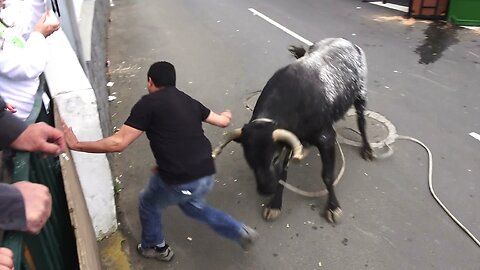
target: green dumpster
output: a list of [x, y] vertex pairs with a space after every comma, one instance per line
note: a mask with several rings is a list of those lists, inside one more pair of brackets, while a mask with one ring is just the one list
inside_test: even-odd
[[450, 0], [448, 11], [448, 21], [449, 21], [457, 25], [474, 26], [480, 26], [480, 0]]

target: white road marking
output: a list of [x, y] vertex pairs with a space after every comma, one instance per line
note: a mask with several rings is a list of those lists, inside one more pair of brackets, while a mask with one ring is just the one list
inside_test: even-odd
[[401, 11], [407, 13], [409, 8], [405, 6], [394, 4], [389, 3], [383, 4], [383, 2], [381, 1], [378, 1], [374, 2], [369, 2], [369, 3], [380, 6], [396, 10]]
[[440, 87], [448, 91], [449, 92], [455, 92], [456, 90], [457, 89], [452, 89], [449, 87], [438, 82], [434, 80], [421, 75], [415, 74], [411, 73], [413, 74], [409, 74], [409, 75], [417, 78], [422, 79]]
[[476, 132], [473, 132], [469, 133], [469, 135], [476, 139], [480, 141], [480, 134], [474, 133]]
[[480, 58], [480, 55], [478, 55], [474, 53], [471, 51], [469, 51], [469, 54], [476, 56], [478, 58]]
[[247, 9], [253, 13], [253, 15], [258, 16], [268, 22], [285, 32], [295, 38], [309, 46], [313, 45], [313, 42], [310, 41], [306, 39], [292, 31], [273, 20], [271, 19], [267, 16], [256, 10], [252, 8]]

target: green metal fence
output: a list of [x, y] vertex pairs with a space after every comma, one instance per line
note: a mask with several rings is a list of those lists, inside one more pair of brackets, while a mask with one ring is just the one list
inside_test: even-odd
[[[49, 188], [52, 195], [52, 213], [50, 219], [40, 233], [34, 236], [25, 233], [9, 231], [4, 234], [3, 242], [0, 246], [4, 246], [10, 248], [15, 254], [14, 262], [16, 270], [74, 270], [79, 268], [74, 232], [70, 220], [69, 211], [63, 185], [63, 180], [59, 161], [57, 157], [43, 157], [38, 153], [17, 152], [13, 160], [13, 169], [12, 180], [13, 182], [25, 180], [46, 185]], [[45, 122], [53, 126], [53, 113], [47, 114], [42, 106], [36, 122]]]

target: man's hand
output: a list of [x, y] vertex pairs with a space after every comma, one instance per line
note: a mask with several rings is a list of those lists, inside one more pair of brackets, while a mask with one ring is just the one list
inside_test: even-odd
[[0, 247], [0, 270], [12, 270], [14, 266], [13, 263], [13, 253], [10, 249], [6, 248]]
[[32, 152], [41, 152], [47, 154], [58, 155], [63, 152], [66, 146], [65, 141], [63, 136], [63, 132], [46, 124], [46, 123], [41, 122], [30, 125], [24, 130], [10, 146], [15, 149], [20, 150]]
[[208, 117], [206, 118], [205, 122], [206, 122], [213, 125], [224, 128], [229, 126], [230, 123], [232, 118], [232, 114], [230, 110], [227, 110], [223, 112], [219, 114], [218, 114], [212, 111], [210, 111], [210, 113]]
[[64, 136], [66, 144], [70, 149], [75, 150], [76, 150], [76, 145], [78, 144], [78, 140], [71, 127], [69, 127], [62, 119], [62, 126], [64, 134]]
[[45, 38], [49, 36], [60, 28], [60, 23], [58, 22], [54, 23], [46, 21], [49, 11], [48, 11], [44, 14], [43, 14], [35, 26], [34, 31], [41, 33]]
[[227, 110], [223, 112], [222, 111], [221, 115], [227, 118], [229, 119], [227, 120], [231, 120], [232, 118], [232, 114], [230, 110]]
[[52, 204], [52, 199], [48, 187], [40, 184], [33, 183], [26, 181], [20, 181], [11, 185], [18, 189], [22, 195], [24, 201], [27, 226], [27, 232], [34, 234], [38, 234], [45, 224], [50, 216], [51, 212]]

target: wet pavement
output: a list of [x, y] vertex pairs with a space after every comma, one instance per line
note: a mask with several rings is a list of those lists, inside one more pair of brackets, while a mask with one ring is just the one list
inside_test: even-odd
[[[365, 49], [369, 71], [369, 110], [379, 112], [393, 122], [399, 134], [412, 136], [424, 142], [433, 152], [433, 181], [437, 194], [456, 216], [475, 236], [480, 237], [480, 185], [478, 181], [480, 158], [480, 141], [470, 136], [471, 132], [480, 133], [480, 77], [480, 32], [435, 22], [406, 19], [403, 13], [359, 1], [348, 0], [256, 1], [233, 1], [115, 0], [111, 12], [108, 46], [110, 80], [115, 83], [109, 92], [118, 98], [111, 103], [112, 125], [118, 127], [125, 121], [133, 104], [146, 92], [146, 73], [151, 63], [160, 60], [170, 61], [176, 65], [178, 87], [201, 101], [215, 111], [232, 110], [234, 118], [231, 128], [240, 127], [249, 120], [254, 96], [277, 69], [293, 61], [287, 50], [288, 45], [303, 45], [298, 40], [252, 13], [249, 8], [257, 10], [306, 39], [314, 41], [329, 37], [345, 37]], [[329, 224], [322, 216], [326, 198], [310, 199], [285, 191], [282, 216], [275, 222], [265, 222], [261, 216], [262, 205], [269, 200], [257, 194], [253, 177], [243, 157], [242, 149], [235, 143], [227, 146], [217, 162], [217, 184], [208, 198], [210, 203], [257, 229], [262, 237], [250, 252], [244, 252], [235, 244], [218, 236], [205, 226], [186, 217], [175, 207], [168, 209], [163, 217], [168, 242], [176, 252], [175, 258], [170, 264], [140, 258], [134, 249], [141, 236], [137, 210], [137, 195], [146, 182], [154, 162], [146, 137], [142, 136], [123, 153], [114, 155], [112, 167], [122, 189], [118, 196], [120, 226], [126, 238], [133, 269], [435, 269], [480, 269], [480, 249], [443, 211], [430, 195], [427, 183], [428, 158], [423, 148], [411, 142], [399, 141], [394, 144], [394, 155], [388, 159], [371, 162], [362, 161], [356, 147], [343, 146], [346, 158], [346, 171], [336, 190], [345, 217], [339, 225]], [[324, 187], [320, 178], [321, 164], [316, 149], [304, 162], [290, 166], [288, 182], [305, 190], [317, 190]], [[220, 141], [224, 130], [204, 125], [206, 134], [214, 146]]]
[[430, 64], [438, 60], [443, 56], [443, 52], [453, 45], [459, 42], [456, 36], [457, 36], [458, 28], [448, 24], [445, 22], [432, 22], [424, 32], [425, 34], [425, 38], [423, 42], [420, 46], [416, 48], [415, 52], [420, 55], [419, 64]]

